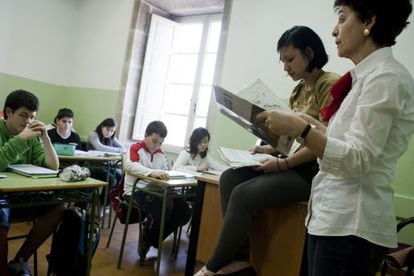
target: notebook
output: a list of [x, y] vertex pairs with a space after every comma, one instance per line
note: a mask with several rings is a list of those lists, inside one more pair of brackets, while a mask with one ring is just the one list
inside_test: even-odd
[[26, 176], [35, 178], [39, 178], [56, 177], [58, 172], [57, 170], [53, 170], [46, 168], [30, 164], [11, 164], [13, 165], [8, 165], [8, 169], [13, 172]]
[[179, 179], [192, 178], [196, 175], [189, 173], [179, 171], [171, 170], [169, 171], [165, 171], [169, 176], [170, 179]]

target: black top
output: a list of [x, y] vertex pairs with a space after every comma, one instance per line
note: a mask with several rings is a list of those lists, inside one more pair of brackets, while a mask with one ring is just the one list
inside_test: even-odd
[[52, 144], [57, 143], [64, 144], [75, 143], [77, 144], [76, 149], [81, 150], [82, 150], [82, 145], [81, 140], [78, 134], [72, 131], [71, 132], [70, 136], [68, 138], [64, 139], [57, 133], [57, 129], [55, 128], [48, 130], [48, 134], [52, 143]]

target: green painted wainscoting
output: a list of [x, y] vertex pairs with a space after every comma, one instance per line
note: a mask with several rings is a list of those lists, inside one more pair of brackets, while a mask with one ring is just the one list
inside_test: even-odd
[[38, 115], [38, 119], [48, 124], [52, 122], [58, 110], [63, 107], [67, 107], [73, 110], [75, 115], [74, 123], [74, 127], [80, 135], [82, 139], [85, 139], [90, 131], [95, 129], [98, 124], [104, 119], [108, 117], [114, 117], [118, 96], [118, 91], [112, 90], [77, 87], [69, 87], [42, 82], [25, 78], [0, 73], [0, 105], [2, 110], [4, 105], [4, 101], [9, 92], [18, 89], [24, 89], [32, 92], [40, 99], [40, 109]]

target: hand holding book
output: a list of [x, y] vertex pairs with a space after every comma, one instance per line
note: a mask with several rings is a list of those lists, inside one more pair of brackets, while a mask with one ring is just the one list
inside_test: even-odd
[[266, 111], [262, 112], [256, 116], [257, 124], [263, 128], [272, 138], [277, 138], [280, 136], [298, 137], [300, 135], [303, 128], [307, 123], [306, 121], [298, 117], [293, 111], [283, 110], [273, 110], [271, 111]]

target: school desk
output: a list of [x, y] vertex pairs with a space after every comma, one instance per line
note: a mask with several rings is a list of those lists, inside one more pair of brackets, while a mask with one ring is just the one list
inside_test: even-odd
[[[136, 174], [128, 174], [137, 177], [135, 181], [132, 188], [132, 193], [129, 199], [127, 215], [127, 222], [129, 219], [132, 207], [133, 193], [140, 189], [157, 196], [161, 197], [163, 201], [162, 207], [159, 239], [157, 260], [156, 271], [156, 275], [159, 275], [161, 259], [161, 255], [163, 246], [163, 236], [165, 219], [167, 203], [168, 194], [172, 191], [179, 189], [189, 188], [197, 186], [197, 180], [194, 178], [187, 178], [177, 179], [163, 180], [147, 176]], [[126, 236], [128, 228], [128, 223], [125, 223], [124, 231], [122, 240], [118, 262], [118, 269], [122, 261], [123, 251], [126, 239]], [[143, 180], [159, 187], [159, 190], [151, 190], [146, 187], [141, 188], [137, 187], [137, 183], [141, 180]]]
[[[122, 168], [123, 159], [122, 155], [99, 156], [86, 154], [78, 155], [75, 154], [74, 156], [70, 156], [58, 155], [59, 161], [61, 162], [77, 164], [76, 163], [84, 162], [91, 163], [95, 167], [101, 167], [107, 171], [107, 175], [106, 182], [110, 183], [109, 182], [111, 169], [113, 170], [113, 179], [116, 179], [116, 170], [120, 165]], [[101, 206], [103, 214], [101, 222], [101, 228], [105, 227], [104, 226], [105, 220], [105, 206], [107, 206], [108, 196], [108, 184], [105, 188], [104, 194], [105, 193], [103, 205]], [[111, 220], [112, 212], [112, 208], [109, 208], [108, 227], [109, 229]]]
[[[97, 192], [98, 188], [107, 186], [107, 183], [102, 181], [91, 178], [77, 182], [64, 182], [57, 177], [49, 178], [33, 178], [24, 176], [9, 172], [2, 172], [6, 177], [0, 179], [0, 195], [7, 194], [7, 203], [0, 206], [2, 208], [9, 207], [14, 208], [46, 205], [55, 203], [60, 204], [67, 202], [90, 202], [92, 207], [90, 221], [95, 222], [95, 209], [98, 201]], [[93, 235], [89, 235], [89, 251], [87, 257], [87, 275], [90, 274]], [[40, 196], [33, 196], [33, 192], [40, 192], [42, 191], [48, 194]], [[90, 224], [89, 232], [93, 234], [93, 223]], [[88, 192], [84, 192], [83, 189], [89, 189]]]
[[[306, 230], [304, 225], [306, 213], [306, 203], [300, 202], [272, 208], [260, 210], [255, 214], [253, 221], [253, 225], [250, 237], [251, 261], [256, 271], [258, 276], [295, 276], [300, 275], [302, 264], [302, 258], [305, 244]], [[205, 263], [212, 255], [221, 230], [222, 220], [219, 185], [219, 177], [211, 175], [203, 175], [197, 177], [198, 181], [195, 205], [193, 211], [192, 225], [189, 244], [185, 274], [187, 276], [193, 276], [196, 259]]]

